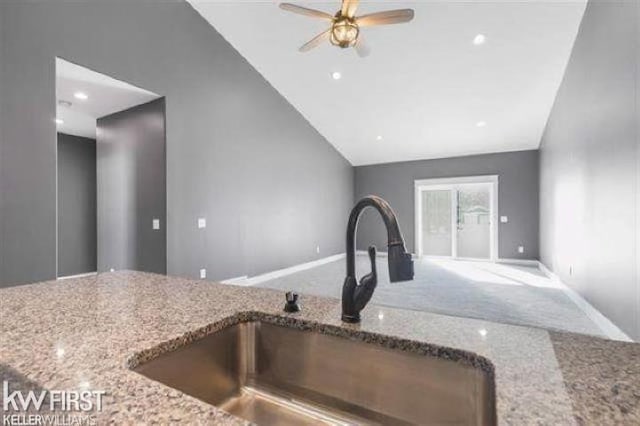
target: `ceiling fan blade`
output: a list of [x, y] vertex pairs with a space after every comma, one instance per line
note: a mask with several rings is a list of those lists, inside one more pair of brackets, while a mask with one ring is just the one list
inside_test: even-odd
[[354, 17], [359, 4], [359, 0], [343, 0], [342, 5], [341, 14], [342, 16], [346, 16], [352, 18]]
[[360, 34], [356, 43], [354, 47], [358, 55], [358, 56], [363, 58], [369, 56], [370, 52], [370, 50], [369, 45], [365, 42], [363, 37]]
[[299, 48], [300, 53], [301, 52], [306, 52], [318, 46], [322, 43], [329, 40], [331, 29], [328, 30], [318, 35], [308, 42]]
[[363, 27], [403, 23], [411, 21], [414, 17], [414, 11], [411, 9], [400, 9], [396, 10], [393, 10], [369, 14], [358, 17], [356, 20], [358, 26]]
[[327, 13], [313, 9], [308, 8], [288, 3], [280, 3], [279, 6], [283, 10], [307, 16], [323, 19], [329, 20], [333, 20], [333, 16]]

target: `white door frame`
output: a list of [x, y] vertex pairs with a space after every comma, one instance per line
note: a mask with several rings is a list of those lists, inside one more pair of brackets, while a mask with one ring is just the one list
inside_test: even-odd
[[[490, 261], [497, 261], [498, 257], [498, 184], [499, 180], [498, 175], [483, 175], [479, 176], [472, 176], [445, 178], [425, 179], [414, 180], [414, 209], [415, 251], [418, 256], [423, 256], [422, 249], [422, 204], [421, 199], [423, 191], [443, 189], [451, 190], [458, 189], [470, 184], [489, 184], [491, 212], [490, 219]], [[457, 259], [457, 236], [456, 232], [457, 226], [455, 213], [457, 208], [457, 200], [452, 196], [452, 257]]]

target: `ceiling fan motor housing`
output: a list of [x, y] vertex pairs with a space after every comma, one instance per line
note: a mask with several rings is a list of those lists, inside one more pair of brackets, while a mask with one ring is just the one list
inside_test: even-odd
[[336, 18], [336, 19], [332, 25], [330, 40], [331, 44], [344, 48], [346, 48], [354, 46], [358, 38], [359, 32], [359, 28], [354, 19], [340, 16]]

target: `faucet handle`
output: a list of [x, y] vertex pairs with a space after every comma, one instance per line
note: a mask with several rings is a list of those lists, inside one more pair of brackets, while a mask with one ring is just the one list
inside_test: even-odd
[[285, 294], [286, 303], [284, 309], [285, 312], [289, 312], [290, 313], [295, 312], [299, 312], [301, 308], [299, 304], [297, 303], [299, 296], [297, 293], [290, 291]]
[[370, 259], [371, 267], [371, 271], [370, 275], [377, 279], [376, 260], [376, 255], [377, 251], [375, 246], [372, 245], [368, 247], [368, 254]]

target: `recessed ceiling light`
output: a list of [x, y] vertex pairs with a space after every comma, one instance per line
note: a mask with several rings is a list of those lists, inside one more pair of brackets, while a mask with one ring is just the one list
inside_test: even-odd
[[74, 92], [74, 97], [81, 100], [86, 100], [88, 99], [88, 95], [82, 92], [76, 92], [75, 94]]
[[64, 120], [60, 119], [61, 118], [56, 118], [55, 121], [56, 124], [60, 125], [64, 124]]
[[64, 100], [59, 100], [57, 105], [68, 108], [72, 106], [72, 103], [70, 101]]
[[342, 76], [340, 72], [336, 71], [334, 71], [331, 75], [334, 80], [338, 80], [341, 79]]
[[376, 137], [377, 142], [378, 141], [382, 141], [383, 140], [383, 136], [379, 135]]
[[484, 121], [480, 121], [476, 123], [476, 126], [479, 127], [485, 127], [487, 123]]
[[473, 40], [473, 44], [476, 45], [480, 45], [484, 44], [486, 40], [486, 36], [482, 34], [477, 34]]

